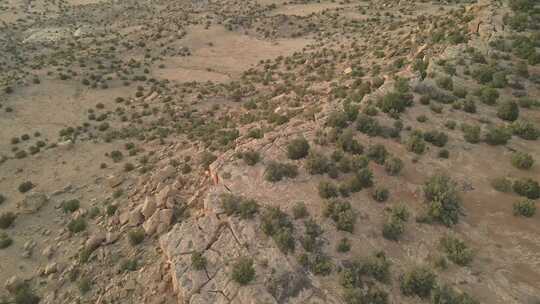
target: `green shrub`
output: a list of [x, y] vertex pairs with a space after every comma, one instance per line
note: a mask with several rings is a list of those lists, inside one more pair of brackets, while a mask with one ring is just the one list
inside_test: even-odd
[[374, 182], [373, 181], [373, 175], [372, 171], [368, 168], [364, 168], [364, 169], [359, 170], [355, 176], [356, 176], [356, 181], [361, 190], [363, 188], [368, 188], [372, 186], [373, 186]]
[[298, 174], [298, 170], [296, 166], [292, 164], [279, 163], [273, 161], [268, 164], [265, 173], [265, 178], [267, 181], [274, 182], [280, 181], [284, 178], [295, 178]]
[[0, 232], [0, 249], [4, 249], [10, 246], [13, 242], [13, 241], [6, 233], [2, 232]]
[[416, 267], [401, 276], [400, 281], [400, 288], [403, 294], [407, 296], [417, 296], [421, 298], [426, 298], [430, 296], [432, 291], [436, 285], [436, 275], [432, 271], [432, 270], [424, 266], [422, 267]]
[[429, 131], [424, 133], [423, 136], [424, 140], [438, 147], [441, 147], [445, 146], [448, 141], [448, 136], [445, 132], [438, 131], [432, 130], [434, 131]]
[[347, 113], [346, 113], [342, 111], [334, 111], [329, 114], [329, 115], [326, 121], [326, 125], [332, 127], [340, 129], [343, 129], [347, 127], [348, 123], [348, 118]]
[[512, 135], [510, 130], [503, 126], [503, 127], [490, 127], [485, 135], [485, 142], [491, 145], [504, 145], [511, 139]]
[[276, 244], [279, 249], [284, 253], [293, 252], [295, 247], [294, 233], [293, 235], [294, 228], [288, 216], [278, 208], [268, 208], [263, 214], [261, 221], [261, 226], [263, 231], [268, 235], [272, 237]]
[[517, 216], [531, 217], [534, 216], [534, 215], [536, 211], [536, 207], [535, 202], [529, 199], [525, 199], [525, 200], [520, 201], [513, 204], [513, 214]]
[[467, 112], [468, 113], [476, 113], [477, 111], [477, 109], [475, 101], [472, 99], [468, 98], [463, 101], [463, 111]]
[[327, 181], [321, 181], [318, 186], [318, 192], [320, 197], [326, 199], [336, 197], [338, 196], [338, 187], [332, 183]]
[[523, 169], [525, 170], [529, 169], [533, 166], [534, 162], [533, 158], [530, 154], [517, 151], [519, 152], [515, 152], [512, 156], [511, 162], [513, 166], [519, 169]]
[[143, 229], [139, 228], [135, 229], [134, 229], [128, 232], [128, 237], [129, 243], [133, 246], [135, 246], [143, 242], [145, 237], [145, 232]]
[[350, 251], [351, 246], [350, 242], [348, 238], [342, 238], [338, 243], [337, 247], [337, 251], [342, 253]]
[[123, 272], [131, 271], [135, 271], [138, 269], [139, 265], [138, 260], [136, 259], [125, 259], [120, 265], [120, 270]]
[[331, 218], [335, 222], [339, 231], [340, 230], [351, 232], [353, 231], [356, 220], [356, 215], [353, 210], [349, 202], [343, 200], [337, 199], [332, 199], [327, 202], [326, 207], [324, 211], [324, 216]]
[[458, 194], [456, 184], [447, 175], [441, 174], [435, 174], [426, 181], [423, 188], [426, 201], [428, 205], [428, 210], [427, 212], [429, 217], [449, 226], [457, 224], [462, 209], [461, 204], [461, 199]]
[[516, 121], [512, 123], [511, 127], [510, 127], [514, 135], [516, 135], [521, 138], [527, 140], [535, 140], [539, 138], [540, 136], [540, 131], [533, 123], [526, 121]]
[[71, 223], [68, 223], [68, 228], [70, 232], [74, 233], [78, 233], [85, 230], [87, 226], [86, 221], [82, 218], [77, 218], [79, 219], [74, 219], [69, 222]]
[[294, 219], [298, 219], [307, 217], [309, 215], [308, 211], [304, 202], [298, 202], [296, 203], [295, 203], [292, 209]]
[[441, 285], [443, 286], [438, 286], [432, 290], [432, 304], [480, 304], [480, 302], [476, 300], [466, 293], [458, 293], [450, 287], [446, 285]]
[[18, 186], [18, 191], [21, 193], [25, 193], [31, 190], [34, 186], [34, 184], [30, 181], [26, 181], [22, 183]]
[[111, 159], [116, 163], [121, 161], [123, 159], [123, 155], [121, 151], [115, 150], [110, 153], [110, 155]]
[[500, 103], [497, 110], [497, 115], [500, 119], [508, 121], [516, 121], [519, 116], [519, 107], [516, 102], [512, 101], [505, 101], [501, 103]]
[[389, 217], [389, 218], [384, 224], [383, 223], [382, 234], [384, 238], [389, 240], [396, 241], [400, 239], [405, 229], [405, 226], [404, 222], [398, 219], [393, 217]]
[[399, 113], [403, 112], [406, 108], [412, 104], [412, 95], [399, 92], [389, 92], [378, 101], [377, 105], [383, 112], [388, 113]]
[[354, 137], [352, 130], [348, 129], [346, 129], [338, 139], [338, 146], [344, 151], [353, 154], [362, 154], [364, 148]]
[[439, 149], [438, 156], [439, 158], [448, 159], [449, 157], [449, 151], [446, 149], [441, 149], [440, 151]]
[[402, 160], [396, 157], [392, 157], [392, 158], [386, 160], [384, 164], [385, 168], [385, 171], [390, 175], [395, 176], [399, 174], [403, 168], [404, 167], [403, 162]]
[[472, 260], [474, 255], [473, 251], [465, 244], [465, 242], [453, 236], [444, 236], [440, 241], [441, 248], [445, 253], [448, 259], [456, 264], [461, 266], [465, 266], [469, 264]]
[[357, 130], [371, 137], [380, 135], [382, 131], [382, 128], [377, 119], [363, 114], [359, 114], [356, 121], [356, 126]]
[[385, 202], [389, 197], [389, 190], [385, 188], [377, 188], [373, 191], [372, 195], [373, 199], [379, 202]]
[[191, 263], [192, 267], [196, 270], [204, 270], [207, 264], [207, 260], [206, 259], [201, 252], [196, 251], [191, 254]]
[[329, 166], [329, 159], [324, 155], [318, 152], [312, 151], [310, 151], [305, 163], [306, 168], [307, 172], [313, 175], [319, 174], [323, 174], [327, 172], [328, 172]]
[[439, 87], [446, 90], [451, 91], [452, 91], [454, 87], [452, 78], [448, 76], [443, 76], [445, 77], [440, 77], [436, 79], [436, 82]]
[[387, 292], [376, 287], [371, 287], [366, 290], [359, 288], [349, 288], [345, 289], [345, 292], [343, 297], [346, 304], [361, 304], [365, 303], [374, 304], [388, 304], [388, 296]]
[[27, 283], [21, 283], [16, 286], [15, 291], [14, 303], [17, 304], [37, 304], [39, 303], [41, 299], [37, 296]]
[[199, 162], [200, 164], [205, 170], [209, 168], [209, 167], [217, 158], [217, 156], [216, 156], [210, 152], [206, 151], [204, 151], [201, 155], [200, 161]]
[[512, 181], [504, 177], [499, 177], [501, 178], [495, 178], [490, 181], [491, 186], [497, 191], [507, 193], [512, 191]]
[[366, 154], [368, 158], [372, 160], [376, 163], [382, 165], [384, 164], [389, 153], [387, 151], [384, 145], [380, 144], [376, 144], [369, 147]]
[[225, 193], [220, 196], [222, 206], [225, 213], [230, 216], [238, 216], [243, 219], [251, 219], [257, 213], [259, 208], [258, 204], [255, 200], [251, 199], [247, 199], [241, 196], [234, 195], [230, 193]]
[[479, 126], [475, 125], [462, 124], [461, 128], [463, 133], [464, 138], [467, 142], [472, 143], [478, 143], [480, 140], [480, 134], [481, 130]]
[[423, 154], [426, 148], [426, 146], [421, 134], [421, 133], [417, 132], [413, 132], [409, 137], [406, 142], [406, 144], [407, 150], [413, 152], [417, 154]]
[[477, 81], [482, 84], [486, 84], [490, 83], [493, 79], [494, 74], [496, 71], [493, 67], [485, 65], [482, 65], [477, 69], [472, 72], [472, 77]]
[[241, 153], [240, 156], [248, 166], [253, 166], [259, 162], [260, 160], [260, 155], [257, 151], [253, 151], [249, 150], [251, 151], [246, 151]]
[[77, 284], [77, 286], [81, 294], [83, 295], [87, 293], [91, 290], [91, 286], [92, 282], [87, 278], [86, 277], [82, 277]]
[[540, 186], [538, 182], [529, 178], [524, 178], [514, 181], [512, 188], [513, 188], [514, 192], [521, 196], [522, 196], [526, 197], [530, 199], [536, 199], [540, 198]]
[[488, 87], [483, 87], [479, 92], [479, 98], [481, 102], [487, 105], [494, 105], [496, 104], [499, 97], [499, 93], [496, 89]]
[[287, 146], [287, 154], [290, 159], [297, 160], [303, 158], [307, 156], [310, 148], [308, 141], [304, 138], [302, 136], [291, 141]]
[[72, 213], [79, 209], [80, 205], [80, 204], [79, 200], [75, 199], [71, 199], [73, 200], [63, 201], [61, 205], [63, 212], [66, 213]]
[[0, 229], [6, 229], [12, 226], [12, 225], [16, 218], [16, 216], [14, 213], [10, 212], [5, 212], [1, 214], [0, 215]]
[[249, 258], [245, 257], [241, 257], [233, 266], [232, 272], [231, 276], [234, 281], [241, 285], [246, 285], [255, 279], [255, 270], [253, 266], [253, 260]]

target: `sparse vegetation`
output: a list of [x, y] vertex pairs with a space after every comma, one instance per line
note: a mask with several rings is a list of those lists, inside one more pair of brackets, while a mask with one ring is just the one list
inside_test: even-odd
[[241, 285], [248, 285], [251, 281], [255, 279], [255, 270], [253, 266], [253, 260], [249, 258], [245, 257], [241, 257], [233, 266], [232, 273], [232, 279], [236, 282]]

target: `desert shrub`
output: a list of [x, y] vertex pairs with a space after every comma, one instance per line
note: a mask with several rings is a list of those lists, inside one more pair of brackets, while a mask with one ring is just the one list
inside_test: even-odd
[[512, 190], [512, 181], [507, 178], [503, 177], [499, 177], [501, 178], [495, 178], [490, 181], [491, 186], [496, 190], [500, 192], [505, 192], [503, 193], [511, 192]]
[[362, 154], [364, 149], [362, 145], [355, 139], [354, 138], [352, 130], [348, 129], [342, 133], [338, 139], [338, 145], [343, 151], [348, 152], [354, 154]]
[[516, 135], [521, 138], [527, 140], [535, 140], [539, 138], [540, 136], [540, 130], [532, 123], [527, 121], [523, 121], [519, 120], [521, 121], [516, 121], [511, 124], [511, 129], [514, 135]]
[[30, 181], [26, 181], [22, 183], [18, 186], [18, 191], [21, 193], [25, 193], [31, 190], [34, 186], [34, 184]]
[[14, 213], [10, 212], [2, 212], [4, 213], [0, 214], [0, 229], [6, 229], [12, 226], [12, 225], [16, 218], [16, 216]]
[[2, 194], [0, 192], [0, 205], [1, 205], [6, 201], [6, 197]]
[[432, 291], [432, 301], [431, 299], [432, 304], [480, 304], [480, 302], [476, 300], [466, 293], [459, 293], [450, 287], [445, 285], [435, 287]]
[[296, 203], [295, 203], [292, 209], [293, 213], [293, 217], [294, 219], [298, 219], [306, 217], [309, 215], [308, 211], [304, 202], [298, 202]]
[[446, 149], [441, 149], [440, 151], [439, 149], [438, 156], [439, 158], [448, 159], [449, 157], [449, 151]]
[[379, 202], [385, 202], [389, 197], [389, 190], [385, 188], [376, 188], [372, 193], [372, 195], [373, 199]]
[[465, 140], [470, 143], [478, 143], [480, 140], [480, 134], [481, 130], [479, 126], [475, 125], [462, 124], [461, 127], [463, 134]]
[[536, 211], [536, 207], [535, 202], [529, 199], [525, 199], [525, 200], [520, 201], [513, 204], [513, 214], [517, 216], [531, 217], [534, 216], [534, 215]]
[[519, 99], [518, 98], [517, 104], [522, 108], [530, 108], [537, 104], [537, 102], [531, 98], [527, 97], [523, 97]]
[[385, 170], [388, 174], [393, 176], [398, 175], [401, 171], [403, 169], [404, 165], [402, 160], [396, 157], [394, 157], [387, 159], [384, 164]]
[[331, 218], [335, 222], [339, 231], [340, 230], [351, 232], [353, 231], [356, 219], [356, 215], [353, 210], [349, 202], [344, 200], [336, 199], [332, 199], [327, 201], [326, 207], [324, 211], [324, 216]]
[[323, 154], [318, 152], [312, 151], [310, 151], [305, 163], [306, 168], [307, 172], [313, 175], [319, 174], [323, 174], [327, 172], [328, 172], [329, 164], [329, 159]]
[[380, 251], [362, 260], [357, 260], [349, 263], [341, 273], [340, 280], [341, 285], [347, 288], [361, 287], [363, 284], [363, 277], [365, 276], [370, 277], [382, 283], [388, 283], [390, 279], [390, 263], [386, 257], [385, 252]]
[[261, 225], [262, 229], [267, 235], [271, 236], [274, 241], [279, 249], [284, 253], [293, 252], [295, 248], [295, 242], [293, 233], [294, 229], [292, 223], [287, 215], [278, 208], [268, 208], [263, 214], [261, 221]]
[[376, 144], [369, 147], [366, 154], [368, 158], [372, 160], [376, 163], [382, 165], [385, 163], [386, 158], [389, 154], [386, 149], [384, 145], [380, 144]]
[[400, 239], [405, 229], [405, 225], [404, 222], [398, 219], [393, 217], [389, 217], [387, 221], [383, 224], [382, 233], [382, 234], [384, 238], [389, 240], [396, 241]]
[[201, 155], [199, 162], [203, 169], [208, 169], [208, 168], [217, 158], [218, 157], [208, 151], [204, 151]]
[[334, 111], [329, 114], [329, 115], [326, 121], [326, 125], [332, 127], [340, 129], [346, 128], [348, 124], [348, 117], [346, 113], [342, 111]]
[[377, 119], [363, 114], [359, 114], [356, 121], [356, 126], [357, 130], [369, 136], [376, 136], [381, 134], [382, 130], [382, 128]]
[[253, 151], [249, 150], [241, 153], [240, 156], [244, 161], [247, 165], [252, 166], [256, 164], [260, 161], [260, 155], [257, 151]]
[[230, 193], [225, 193], [220, 196], [221, 203], [224, 211], [227, 215], [232, 216], [238, 216], [243, 219], [248, 219], [252, 218], [258, 211], [259, 207], [257, 202], [253, 199], [248, 199], [241, 196], [234, 195]]
[[123, 261], [122, 262], [120, 265], [120, 269], [122, 272], [135, 271], [138, 269], [139, 265], [138, 260], [136, 259], [127, 259]]
[[372, 171], [368, 168], [367, 167], [358, 171], [355, 176], [359, 187], [362, 188], [368, 188], [372, 186], [373, 186], [374, 182], [373, 181], [373, 175]]
[[68, 224], [68, 227], [69, 231], [73, 233], [77, 233], [81, 232], [85, 230], [87, 226], [86, 221], [82, 218], [72, 219]]
[[516, 102], [512, 101], [505, 101], [501, 103], [500, 103], [497, 110], [497, 115], [500, 119], [508, 121], [516, 121], [519, 116], [519, 108]]
[[461, 199], [458, 193], [456, 184], [446, 174], [435, 174], [426, 181], [423, 188], [426, 201], [428, 205], [428, 209], [427, 212], [429, 217], [442, 223], [448, 226], [454, 225], [458, 222], [462, 207], [461, 206]]
[[66, 213], [72, 213], [79, 209], [80, 205], [80, 204], [79, 200], [75, 199], [71, 199], [73, 200], [64, 201], [61, 203], [61, 207], [65, 214]]
[[192, 267], [196, 270], [202, 270], [206, 267], [207, 263], [207, 261], [206, 259], [201, 252], [197, 251], [196, 251], [191, 254], [191, 263]]
[[91, 280], [85, 277], [82, 277], [77, 284], [77, 286], [81, 294], [83, 295], [87, 293], [91, 290], [91, 284], [92, 284]]
[[41, 299], [37, 296], [27, 283], [19, 283], [15, 288], [15, 292], [14, 302], [12, 303], [19, 304], [37, 304], [39, 303]]
[[4, 249], [10, 246], [13, 242], [13, 241], [6, 233], [2, 232], [0, 232], [0, 249]]
[[479, 90], [479, 98], [481, 102], [487, 105], [494, 105], [496, 104], [499, 97], [499, 93], [496, 89], [488, 87], [483, 87], [483, 88]]
[[533, 158], [530, 154], [517, 151], [519, 152], [515, 152], [512, 156], [511, 162], [513, 166], [519, 169], [523, 169], [525, 170], [529, 169], [533, 166], [534, 162]]
[[493, 76], [496, 71], [493, 67], [487, 65], [483, 65], [478, 68], [472, 72], [472, 77], [477, 81], [482, 84], [487, 84], [491, 82], [493, 80]]
[[445, 146], [448, 141], [448, 135], [445, 133], [440, 131], [432, 130], [434, 131], [429, 131], [424, 133], [423, 136], [424, 140], [436, 146], [441, 147]]
[[264, 132], [259, 128], [253, 128], [248, 131], [247, 136], [250, 138], [259, 139], [263, 137], [264, 136]]
[[348, 238], [341, 238], [337, 245], [337, 251], [342, 253], [350, 251], [351, 246], [350, 242]]
[[116, 163], [121, 161], [123, 159], [123, 155], [121, 151], [115, 150], [113, 151], [111, 151], [110, 156], [113, 161], [114, 162]]
[[385, 113], [399, 113], [403, 112], [406, 108], [412, 104], [412, 95], [399, 92], [390, 92], [385, 95], [377, 102], [377, 106]]
[[504, 145], [510, 140], [512, 136], [511, 131], [507, 128], [503, 126], [499, 127], [492, 127], [488, 129], [486, 134], [485, 135], [485, 142], [491, 145]]
[[530, 199], [536, 199], [540, 198], [540, 186], [538, 182], [529, 178], [523, 178], [513, 182], [512, 188], [518, 195], [526, 197]]
[[416, 267], [401, 276], [400, 281], [400, 288], [403, 294], [407, 296], [417, 296], [421, 298], [426, 298], [430, 296], [432, 291], [436, 285], [436, 275], [432, 271], [432, 270], [424, 266]]
[[338, 195], [338, 187], [334, 184], [330, 182], [326, 181], [321, 181], [318, 186], [318, 192], [320, 197], [326, 199], [339, 196]]
[[241, 257], [233, 266], [232, 272], [231, 276], [233, 280], [241, 285], [246, 285], [255, 279], [255, 270], [253, 266], [253, 260], [249, 258], [245, 257]]
[[444, 76], [436, 79], [436, 84], [441, 88], [450, 91], [452, 91], [454, 87], [452, 78], [448, 76]]
[[406, 142], [406, 144], [407, 150], [413, 152], [417, 154], [423, 154], [425, 150], [426, 146], [421, 133], [417, 132], [413, 132], [409, 137]]
[[470, 98], [468, 98], [464, 100], [462, 104], [463, 106], [463, 111], [467, 112], [468, 113], [476, 113], [477, 111], [477, 109], [476, 104], [474, 100]]
[[302, 136], [291, 141], [287, 146], [287, 154], [289, 158], [295, 160], [303, 158], [307, 156], [310, 148], [308, 141], [304, 138]]
[[135, 229], [131, 230], [128, 233], [128, 237], [129, 243], [133, 246], [135, 246], [143, 242], [145, 237], [145, 233], [144, 229], [140, 228]]
[[427, 121], [428, 121], [428, 119], [426, 115], [421, 115], [417, 117], [416, 120], [421, 123], [423, 123]]
[[279, 163], [273, 161], [267, 164], [265, 174], [265, 178], [267, 181], [274, 182], [280, 181], [284, 178], [295, 178], [298, 174], [298, 170], [296, 166], [292, 164]]
[[448, 235], [441, 238], [440, 241], [440, 246], [446, 255], [448, 259], [456, 264], [461, 266], [465, 266], [469, 264], [472, 260], [474, 255], [473, 251], [466, 245], [464, 241], [456, 237]]
[[461, 98], [465, 98], [468, 94], [467, 89], [465, 87], [461, 86], [454, 86], [453, 93], [456, 97]]

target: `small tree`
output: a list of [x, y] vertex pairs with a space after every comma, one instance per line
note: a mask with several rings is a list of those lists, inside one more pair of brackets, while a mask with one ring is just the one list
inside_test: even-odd
[[456, 185], [446, 174], [436, 174], [430, 178], [424, 185], [424, 193], [428, 207], [428, 216], [448, 226], [454, 225], [458, 222], [461, 211], [461, 200], [458, 194]]

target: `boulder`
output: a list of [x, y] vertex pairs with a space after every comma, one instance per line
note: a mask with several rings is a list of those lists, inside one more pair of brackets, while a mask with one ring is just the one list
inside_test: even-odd
[[145, 219], [147, 219], [151, 217], [154, 213], [156, 209], [156, 203], [153, 197], [147, 196], [145, 199], [141, 212]]

